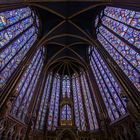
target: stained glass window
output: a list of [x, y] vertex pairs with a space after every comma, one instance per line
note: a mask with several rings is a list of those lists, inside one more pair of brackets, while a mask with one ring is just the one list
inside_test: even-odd
[[36, 26], [37, 22], [33, 20], [35, 19], [32, 14], [34, 12], [28, 7], [24, 7], [26, 8], [22, 8], [9, 11], [3, 12], [0, 13], [0, 87], [4, 86], [11, 75], [17, 67], [28, 51], [34, 43], [36, 41], [38, 33], [38, 30]]
[[121, 99], [120, 94], [121, 90], [119, 86], [113, 77], [110, 71], [107, 67], [105, 63], [98, 52], [95, 48], [92, 48], [92, 52], [90, 56], [91, 57], [90, 64], [91, 67], [94, 75], [96, 79], [99, 89], [105, 103], [106, 107], [108, 111], [109, 116], [112, 121], [119, 118], [120, 117], [126, 114], [126, 109], [124, 101]]
[[70, 98], [70, 77], [67, 75], [66, 74], [63, 78], [62, 85], [62, 89], [63, 99], [65, 97]]
[[97, 28], [97, 37], [100, 42], [116, 62], [121, 69], [122, 69], [125, 74], [139, 91], [140, 91], [140, 80], [139, 82], [140, 76], [140, 28], [140, 20], [139, 22], [140, 16], [140, 12], [138, 12], [126, 9], [111, 7], [106, 7], [104, 10], [104, 14], [102, 17], [100, 27]]
[[[69, 103], [66, 103], [61, 106], [61, 102], [62, 103], [64, 98], [60, 98], [60, 94], [64, 87], [63, 84], [64, 81], [62, 80], [62, 85], [60, 90], [60, 79], [65, 79], [63, 78], [58, 74], [56, 74], [48, 73], [48, 75], [43, 83], [44, 83], [42, 95], [39, 97], [40, 103], [39, 108], [35, 111], [37, 111], [35, 128], [38, 129], [43, 130], [46, 126], [49, 131], [54, 131], [58, 127], [59, 121], [61, 126], [72, 126], [74, 121], [79, 131], [84, 131], [88, 130], [86, 125], [91, 125], [90, 130], [93, 130], [98, 129], [98, 125], [93, 105], [91, 98], [89, 89], [85, 75], [81, 77], [84, 84], [81, 88], [81, 84], [80, 75], [76, 74], [73, 75], [72, 78], [65, 76], [65, 78], [68, 82], [66, 83], [69, 83], [67, 87], [68, 87], [67, 92], [68, 90], [70, 94], [70, 84], [71, 82], [72, 84], [72, 95], [67, 98], [68, 102]], [[25, 119], [32, 96], [33, 98], [33, 94], [36, 84], [32, 84], [35, 79], [36, 73], [40, 74], [40, 71], [38, 71], [42, 69], [42, 55], [43, 49], [37, 52], [34, 57], [31, 63], [25, 73], [21, 81], [18, 86], [17, 91], [19, 91], [19, 94], [14, 104], [12, 109], [11, 114], [18, 118], [22, 120], [26, 120]], [[84, 110], [84, 105], [88, 102], [88, 108], [91, 108], [88, 110], [89, 109]], [[86, 116], [85, 113], [87, 113], [88, 119], [89, 119], [87, 124], [86, 120]], [[71, 104], [71, 101], [75, 102], [73, 103], [75, 104]], [[85, 100], [87, 100], [87, 101], [85, 104]], [[75, 121], [72, 119], [75, 118]], [[60, 120], [58, 120], [58, 116], [59, 118]], [[74, 110], [74, 115], [73, 113]]]
[[95, 20], [95, 27], [97, 27], [99, 21], [99, 17], [98, 14]]
[[40, 48], [36, 53], [27, 69], [20, 82], [17, 88], [18, 95], [17, 96], [12, 108], [11, 113], [14, 116], [18, 118], [23, 121], [25, 121], [28, 110], [30, 103], [31, 100], [33, 96], [34, 91], [41, 72], [43, 64], [42, 50], [44, 48]]
[[139, 20], [140, 16], [140, 12], [137, 12], [132, 10], [120, 8], [114, 7], [108, 7], [110, 6], [106, 7], [104, 11], [105, 15], [109, 16], [110, 17], [126, 24], [138, 29], [140, 29], [140, 22]]
[[58, 118], [59, 114], [58, 116], [59, 110], [59, 105], [60, 89], [60, 78], [59, 74], [56, 74], [53, 79], [53, 83], [52, 87], [51, 96], [50, 105], [48, 119], [48, 130], [55, 130], [57, 128], [58, 124]]
[[81, 129], [80, 124], [81, 126], [80, 121], [80, 119], [79, 106], [77, 98], [77, 94], [76, 85], [75, 77], [73, 76], [72, 82], [73, 86], [72, 85], [73, 91], [74, 105], [75, 121], [75, 123], [79, 131]]
[[43, 94], [42, 96], [40, 105], [39, 110], [38, 117], [37, 115], [36, 129], [43, 129], [44, 127], [46, 116], [48, 106], [49, 102], [48, 102], [50, 94], [51, 82], [52, 84], [51, 80], [52, 82], [52, 75], [50, 72], [47, 77], [47, 78], [44, 89]]
[[63, 106], [61, 110], [61, 125], [65, 126], [66, 124], [67, 126], [70, 125], [71, 127], [72, 123], [72, 112], [71, 107], [67, 104]]
[[[67, 105], [65, 105], [62, 107], [61, 114], [61, 120], [64, 121], [62, 120], [67, 120]], [[63, 126], [63, 123], [62, 124]]]
[[86, 75], [86, 74], [84, 71], [82, 74], [81, 72], [80, 80], [81, 78], [81, 83], [83, 91], [85, 104], [88, 117], [89, 124], [90, 130], [93, 130], [98, 129], [98, 124], [96, 116], [95, 109], [93, 105], [93, 100], [92, 102], [91, 94], [87, 80]]
[[80, 86], [79, 79], [78, 75], [73, 75], [72, 83], [73, 85], [73, 94], [74, 106], [75, 120], [76, 126], [77, 126], [79, 130], [84, 131], [86, 130], [85, 117], [83, 105], [82, 95], [81, 94], [81, 90]]

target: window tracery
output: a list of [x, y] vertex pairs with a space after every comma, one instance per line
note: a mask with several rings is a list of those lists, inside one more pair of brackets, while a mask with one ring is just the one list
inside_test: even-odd
[[40, 104], [38, 116], [37, 115], [36, 129], [43, 129], [45, 126], [46, 116], [47, 118], [46, 114], [49, 106], [49, 98], [51, 91], [50, 93], [51, 89], [52, 77], [52, 73], [49, 73], [47, 77], [47, 78], [43, 92], [43, 94], [41, 98], [41, 104]]
[[[22, 8], [9, 11], [1, 12], [0, 15], [0, 87], [2, 87], [5, 85], [7, 81], [20, 63], [21, 61], [29, 50], [36, 40], [38, 35], [38, 30], [36, 26], [37, 23], [39, 26], [39, 19], [35, 20], [34, 16], [31, 14], [34, 13], [29, 7], [24, 7], [26, 8]], [[37, 21], [38, 23], [35, 22]]]
[[140, 86], [139, 82], [140, 74], [140, 29], [140, 23], [139, 19], [140, 15], [140, 12], [138, 12], [126, 9], [114, 7], [111, 7], [107, 6], [104, 10], [104, 14], [101, 19], [101, 21], [102, 21], [100, 25], [97, 29], [97, 37], [100, 42], [106, 50], [116, 62], [118, 65], [129, 79], [134, 85], [137, 89], [139, 92], [140, 90]]
[[[61, 125], [72, 125], [72, 119], [75, 119], [75, 124], [79, 131], [84, 131], [88, 130], [87, 126], [89, 125], [89, 130], [95, 130], [99, 128], [94, 105], [91, 94], [93, 94], [90, 88], [86, 72], [82, 72], [79, 74], [75, 74], [71, 77], [66, 74], [62, 79], [61, 75], [49, 73], [47, 77], [37, 118], [36, 129], [40, 129], [43, 130], [45, 125], [47, 125], [47, 129], [51, 131], [56, 129], [59, 125], [59, 113], [60, 113]], [[95, 25], [97, 29], [97, 38], [106, 50], [116, 62], [126, 75], [140, 92], [140, 86], [139, 82], [140, 74], [140, 56], [139, 52], [140, 46], [140, 23], [138, 19], [140, 17], [140, 13], [120, 8], [106, 7], [102, 14], [96, 18]], [[0, 13], [0, 61], [0, 87], [4, 86], [12, 74], [16, 69], [38, 37], [39, 21], [38, 17], [29, 7], [13, 10]], [[120, 95], [121, 90], [117, 82], [108, 68], [105, 62], [95, 47], [90, 47], [89, 51], [90, 57], [90, 64], [101, 94], [106, 106], [110, 119], [113, 121], [119, 118], [127, 113], [125, 104]], [[32, 97], [43, 66], [43, 47], [37, 51], [17, 87], [18, 94], [12, 108], [11, 114], [17, 118], [25, 122]], [[73, 102], [74, 114], [72, 114], [72, 106], [65, 104], [60, 112], [60, 99], [61, 91], [64, 99], [66, 97], [70, 98], [73, 94]], [[101, 22], [99, 25], [99, 18], [101, 18]], [[86, 121], [86, 114], [86, 113], [88, 118]]]
[[90, 130], [93, 130], [98, 129], [98, 124], [96, 116], [95, 109], [93, 105], [93, 102], [91, 96], [92, 93], [90, 92], [89, 85], [86, 78], [86, 74], [87, 73], [83, 72], [80, 77], [81, 81], [81, 83], [83, 91], [84, 98], [86, 109], [88, 116]]
[[38, 50], [34, 56], [31, 62], [23, 76], [17, 87], [17, 92], [18, 94], [12, 108], [11, 113], [12, 115], [21, 120], [24, 122], [26, 120], [27, 116], [27, 114], [31, 99], [32, 99], [36, 86], [38, 80], [43, 66], [42, 48]]
[[90, 57], [90, 65], [91, 67], [96, 80], [101, 94], [105, 103], [109, 116], [112, 121], [119, 118], [120, 117], [126, 114], [126, 107], [125, 102], [121, 99], [120, 95], [121, 91], [121, 89], [114, 78], [113, 77], [111, 73], [107, 67], [104, 61], [101, 57], [97, 50], [93, 47], [92, 46], [92, 51]]
[[66, 74], [63, 78], [62, 86], [63, 88], [62, 87], [63, 98], [68, 97], [66, 98], [70, 98], [70, 77], [67, 75]]
[[72, 81], [73, 87], [73, 94], [74, 106], [75, 120], [76, 126], [77, 126], [79, 130], [85, 131], [86, 130], [86, 126], [85, 117], [83, 105], [84, 104], [82, 98], [81, 88], [80, 85], [78, 75], [73, 75]]
[[48, 130], [55, 130], [57, 128], [58, 124], [58, 118], [59, 114], [58, 116], [59, 110], [59, 106], [60, 90], [60, 75], [58, 74], [56, 74], [53, 79], [53, 83], [52, 87], [51, 96], [50, 105], [48, 119]]
[[72, 111], [71, 107], [67, 104], [66, 103], [63, 107], [62, 105], [61, 114], [61, 125], [64, 126], [72, 126]]

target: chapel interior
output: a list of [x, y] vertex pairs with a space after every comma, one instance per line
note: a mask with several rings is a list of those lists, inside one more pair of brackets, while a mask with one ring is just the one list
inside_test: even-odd
[[0, 140], [140, 140], [140, 0], [0, 0]]

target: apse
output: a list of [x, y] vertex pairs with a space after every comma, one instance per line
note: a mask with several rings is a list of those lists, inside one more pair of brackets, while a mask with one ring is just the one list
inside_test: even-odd
[[52, 1], [44, 0], [32, 0], [20, 1], [11, 0], [10, 2], [6, 1], [0, 2], [0, 94], [0, 140], [84, 140], [139, 140], [140, 138], [140, 54], [140, 17], [139, 2], [121, 2], [114, 0], [99, 0], [91, 1], [85, 0], [81, 1], [77, 0], [73, 1], [65, 0]]

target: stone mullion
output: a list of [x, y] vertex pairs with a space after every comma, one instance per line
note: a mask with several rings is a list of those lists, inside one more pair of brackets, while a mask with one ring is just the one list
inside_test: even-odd
[[82, 100], [84, 111], [85, 118], [86, 124], [86, 129], [87, 131], [90, 130], [90, 127], [87, 113], [85, 103], [84, 96], [82, 88], [82, 83], [80, 77], [78, 77], [78, 79], [80, 87], [81, 94]]
[[37, 50], [37, 45], [34, 44], [36, 44], [38, 40], [37, 40], [32, 46], [28, 52], [26, 54], [23, 59], [20, 63], [19, 65], [13, 73], [9, 79], [7, 83], [3, 89], [1, 89], [1, 94], [2, 96], [0, 98], [0, 107], [2, 107], [2, 106], [5, 102], [6, 101], [7, 101], [10, 96], [14, 96], [16, 93], [15, 94], [15, 89], [16, 89], [19, 83], [22, 78], [22, 77], [26, 71], [26, 70], [32, 59]]
[[[35, 34], [33, 34], [22, 46], [16, 53], [13, 57], [12, 55], [12, 58], [9, 60], [8, 61], [6, 64], [0, 71], [1, 72], [4, 70], [11, 61], [13, 59], [17, 56], [24, 47]], [[13, 63], [12, 67], [14, 65]], [[7, 55], [6, 58], [8, 57]]]
[[[38, 69], [36, 77], [35, 77], [35, 81], [34, 84], [32, 85], [31, 90], [30, 92], [33, 92], [33, 94], [35, 94], [37, 90], [35, 90], [33, 91], [33, 88], [34, 88], [34, 84], [35, 84], [35, 82], [38, 82], [38, 81], [36, 81], [38, 77], [37, 77], [39, 73], [39, 69]], [[33, 102], [32, 99], [31, 100], [28, 108], [29, 112], [27, 111], [27, 114], [29, 115], [30, 112], [30, 107], [32, 103]], [[29, 99], [31, 95], [29, 95], [27, 99], [25, 104], [28, 104], [29, 101]], [[25, 110], [25, 105], [22, 113], [21, 116], [23, 116], [24, 110]], [[31, 98], [34, 98], [35, 96], [33, 96]], [[34, 108], [34, 106], [32, 105], [32, 108]], [[25, 95], [28, 94], [26, 93]], [[41, 81], [40, 81], [41, 84]], [[40, 85], [39, 88], [40, 88]], [[25, 98], [26, 99], [26, 97]], [[36, 72], [36, 71], [35, 71]], [[33, 78], [33, 77], [32, 77]], [[35, 87], [36, 88], [36, 87]], [[28, 91], [27, 91], [28, 92]], [[35, 92], [35, 93], [34, 92]], [[23, 100], [24, 101], [24, 100]], [[31, 115], [32, 116], [32, 115]], [[22, 117], [21, 117], [22, 118]], [[30, 118], [30, 117], [29, 118]], [[32, 118], [32, 117], [31, 118]]]
[[[47, 77], [48, 75], [46, 73], [44, 73], [44, 77], [42, 82], [41, 90], [39, 91], [39, 95], [38, 96], [39, 96], [39, 98], [37, 104], [36, 104], [36, 119], [35, 119], [35, 125], [34, 125], [34, 129], [36, 125], [36, 123], [39, 116], [38, 115], [39, 115], [40, 104], [41, 105], [42, 97], [44, 92], [44, 89], [46, 84]], [[44, 108], [45, 100], [43, 104], [43, 108]], [[40, 121], [39, 121], [39, 126], [40, 126]], [[41, 117], [43, 117], [41, 116]], [[48, 85], [48, 84], [47, 84]], [[41, 120], [41, 119], [40, 119]]]
[[74, 107], [74, 101], [73, 92], [72, 85], [73, 87], [72, 81], [72, 77], [70, 77], [70, 97], [72, 102], [71, 106], [72, 112], [72, 125], [75, 126], [76, 126], [75, 122], [75, 118]]
[[55, 86], [55, 94], [53, 108], [54, 106], [53, 111], [52, 119], [53, 117], [52, 122], [51, 130], [53, 131], [54, 129], [54, 121], [55, 115], [56, 103], [55, 105], [57, 97], [57, 93], [58, 85], [57, 87], [58, 83], [57, 85], [58, 79], [58, 78], [55, 74], [56, 82], [54, 86]]
[[[126, 23], [116, 19], [104, 14], [104, 16], [105, 16], [117, 22], [119, 22], [124, 25], [130, 27], [128, 28], [132, 28], [132, 29], [140, 31], [140, 29], [138, 29], [134, 27], [129, 24], [126, 24]], [[131, 21], [132, 23], [132, 18]], [[133, 17], [134, 19], [134, 16]]]
[[[116, 89], [112, 83], [111, 78], [110, 79], [109, 75], [104, 68], [103, 64], [101, 62], [97, 56], [97, 54], [95, 53], [97, 58], [105, 72], [105, 73], [107, 76], [111, 84], [115, 91], [117, 95], [120, 100], [120, 101], [122, 104], [122, 105], [126, 111], [126, 109], [124, 105], [123, 102], [118, 93], [116, 90]], [[115, 103], [116, 108], [117, 107], [118, 112], [120, 112], [118, 108], [117, 103], [114, 101]], [[111, 94], [112, 101], [113, 100], [115, 99], [114, 98]], [[121, 113], [119, 113], [120, 115], [121, 117]], [[93, 59], [93, 56], [92, 57]]]
[[[48, 86], [50, 86], [51, 82], [50, 80], [51, 79], [51, 76], [50, 75], [46, 75], [47, 77], [46, 77], [45, 84], [43, 88], [43, 93], [42, 93], [42, 96], [44, 94], [44, 90], [46, 85], [46, 82], [47, 82], [47, 88], [48, 88]], [[43, 108], [42, 108], [41, 115], [43, 113], [43, 110], [46, 103], [46, 98], [48, 93], [49, 94], [47, 90], [46, 94], [44, 98], [45, 98], [44, 103], [43, 103]], [[39, 128], [41, 123], [42, 118], [41, 117], [39, 122]], [[42, 98], [41, 97], [40, 104], [39, 105], [41, 104]], [[48, 107], [48, 104], [47, 104], [47, 107]], [[39, 108], [38, 109], [41, 107], [39, 106]], [[47, 81], [48, 80], [48, 82]], [[36, 122], [37, 120], [35, 122]], [[49, 78], [48, 77], [49, 77]], [[47, 78], [48, 78], [48, 79]], [[50, 91], [49, 91], [50, 92]], [[47, 102], [48, 103], [48, 102]], [[39, 110], [38, 110], [39, 111]], [[42, 117], [42, 116], [41, 116]]]
[[[36, 10], [32, 9], [32, 12], [34, 12], [35, 15], [34, 20], [36, 23], [36, 18], [37, 14]], [[35, 26], [38, 30], [37, 24], [35, 24]], [[33, 13], [31, 13], [31, 14], [32, 14]]]
[[108, 115], [108, 112], [106, 108], [106, 106], [103, 100], [102, 96], [98, 87], [98, 85], [95, 78], [93, 73], [90, 67], [88, 69], [89, 75], [87, 76], [90, 76], [91, 84], [94, 90], [94, 93], [97, 100], [97, 102], [99, 109], [100, 113], [99, 111], [99, 116], [100, 120], [105, 119], [111, 120], [110, 119]]
[[32, 14], [28, 15], [29, 16], [25, 17], [24, 18], [19, 20], [14, 23], [9, 25], [10, 26], [6, 26], [6, 27], [1, 29], [0, 32], [2, 32], [4, 30], [8, 29], [8, 28], [13, 26], [14, 25], [15, 25], [20, 22], [32, 16], [30, 15]]
[[27, 110], [29, 116], [28, 117], [32, 118], [32, 115], [34, 118], [33, 114], [34, 116], [33, 112], [34, 114], [33, 110], [34, 111], [37, 101], [39, 95], [41, 90], [40, 91], [41, 87], [44, 77], [43, 69], [42, 68], [41, 73], [36, 85], [32, 98], [30, 102], [30, 104], [28, 108], [28, 112]]
[[[110, 109], [111, 113], [114, 119], [115, 117], [113, 111], [110, 105], [110, 103], [107, 98], [105, 91], [102, 89], [104, 89], [101, 82], [99, 77], [101, 76], [102, 79], [102, 75], [101, 75], [99, 70], [96, 64], [95, 64], [98, 70], [97, 72], [94, 68], [93, 68], [97, 77], [98, 81], [99, 79], [99, 84], [101, 87], [101, 88], [103, 91], [104, 96], [103, 98], [101, 92], [100, 92], [102, 100], [105, 96], [105, 98], [107, 101], [107, 103]], [[93, 63], [92, 61], [92, 65], [93, 67]], [[99, 75], [98, 76], [98, 74], [99, 74]], [[96, 81], [96, 78], [95, 79]], [[104, 101], [105, 100], [103, 100], [103, 101]]]
[[[118, 82], [118, 83], [125, 92], [126, 94], [130, 99], [133, 103], [134, 105], [137, 109], [138, 111], [140, 108], [140, 97], [139, 92], [133, 84], [124, 73], [118, 65], [105, 49], [103, 47], [99, 42], [100, 41], [97, 41], [95, 42], [97, 46], [96, 48], [102, 57], [103, 59], [104, 57], [104, 61], [107, 65], [107, 66], [110, 70], [110, 71], [114, 76]], [[131, 87], [130, 85], [131, 82]]]
[[44, 130], [44, 135], [45, 135], [48, 128], [48, 119], [50, 106], [51, 96], [52, 95], [53, 83], [55, 79], [55, 77], [53, 73], [52, 75], [52, 79], [50, 84], [51, 84], [49, 97], [48, 98], [48, 104], [46, 113], [45, 117], [46, 119], [45, 120], [46, 124]]
[[[94, 96], [93, 95], [95, 91], [94, 90], [92, 87], [92, 85], [90, 81], [91, 81], [91, 77], [90, 79], [88, 74], [87, 73], [87, 72], [84, 72], [87, 74], [85, 75], [87, 78], [87, 82], [89, 86], [90, 93], [93, 105], [93, 107], [95, 111], [95, 113], [97, 117], [96, 116], [99, 127], [100, 129], [100, 119], [98, 110], [96, 105]], [[93, 117], [94, 117], [94, 116], [93, 115]], [[94, 120], [94, 119], [93, 118], [93, 120]]]
[[30, 105], [29, 105], [27, 113], [28, 115], [27, 114], [28, 120], [28, 125], [25, 138], [26, 139], [28, 140], [29, 138], [30, 133], [31, 129], [33, 126], [35, 122], [34, 123], [36, 115], [37, 114], [33, 114], [33, 110], [34, 111], [37, 99], [40, 92], [39, 91], [41, 87], [41, 85], [43, 81], [43, 75], [44, 77], [43, 68], [41, 71], [41, 74], [38, 80], [33, 94], [35, 95], [33, 96], [32, 97], [32, 98], [30, 102]]
[[67, 115], [68, 105], [66, 103], [66, 126], [67, 124]]
[[130, 62], [131, 61], [126, 60], [128, 59], [124, 57], [117, 49], [117, 48], [114, 47], [111, 42], [110, 42], [105, 38], [101, 32], [99, 32], [102, 37], [109, 43], [107, 44], [110, 44], [115, 51], [123, 58], [124, 58], [124, 60], [128, 62], [128, 64], [132, 66], [132, 67], [136, 72], [140, 73], [138, 70], [138, 69], [135, 68]]
[[[93, 126], [95, 130], [95, 126], [93, 117], [94, 117], [92, 113], [91, 104], [90, 106], [90, 101], [87, 90], [89, 87], [88, 82], [87, 85], [88, 87], [86, 89], [86, 84], [87, 80], [85, 79], [86, 77], [84, 74], [83, 72], [82, 78], [84, 87], [85, 87], [86, 91], [85, 95], [86, 93], [85, 97], [86, 95], [88, 103], [89, 104], [89, 108], [91, 116], [92, 122], [93, 120]], [[90, 89], [89, 90], [90, 92]], [[85, 100], [86, 100], [86, 99], [85, 98]], [[94, 108], [94, 107], [93, 106], [93, 108]], [[91, 127], [91, 129], [92, 129], [92, 128]]]
[[[28, 72], [26, 77], [24, 81], [26, 81], [27, 80], [30, 73], [31, 72]], [[24, 84], [21, 85], [23, 86], [21, 86], [19, 91], [18, 92], [19, 94], [24, 86]], [[30, 65], [27, 65], [27, 69], [28, 67]], [[17, 100], [18, 95], [16, 98]], [[25, 72], [26, 74], [26, 71]], [[21, 80], [22, 80], [22, 79], [21, 78]]]
[[[106, 82], [106, 80], [103, 75], [100, 68], [98, 66], [97, 62], [95, 62], [97, 67], [98, 67], [98, 69], [101, 75], [102, 79], [103, 80], [105, 85], [112, 100], [117, 112], [118, 112], [119, 117], [121, 117], [121, 114], [115, 101], [112, 94], [111, 93], [111, 92]], [[104, 68], [99, 59], [97, 56], [96, 52], [95, 54], [97, 58], [98, 60], [98, 61], [103, 69], [106, 75], [109, 80], [110, 83], [111, 81], [110, 80], [110, 79]], [[113, 86], [114, 90], [116, 91], [114, 87], [112, 84], [112, 82], [111, 85], [112, 86]], [[95, 59], [93, 57], [92, 55], [92, 59]], [[117, 92], [116, 93], [117, 95]], [[114, 111], [113, 110], [113, 112], [114, 112]], [[116, 117], [115, 116], [115, 118], [116, 118]]]
[[[17, 116], [19, 112], [23, 102], [24, 101], [29, 88], [33, 78], [36, 71], [34, 70], [32, 74], [32, 76], [25, 91], [25, 94], [23, 96], [19, 106], [18, 107], [16, 114], [16, 116]], [[38, 60], [37, 66], [39, 63], [39, 62]], [[39, 60], [41, 59], [41, 58], [40, 56]], [[31, 90], [33, 87], [32, 85], [32, 87]], [[28, 77], [27, 78], [28, 80]], [[36, 78], [37, 78], [37, 77], [36, 76]], [[29, 97], [28, 96], [28, 98], [29, 98]], [[27, 101], [26, 102], [27, 104]], [[24, 109], [23, 110], [24, 112]]]
[[63, 97], [62, 94], [62, 89], [63, 83], [62, 85], [63, 79], [62, 75], [60, 78], [60, 91], [59, 95], [60, 93], [59, 102], [59, 107], [58, 120], [58, 126], [61, 126], [61, 115], [60, 117], [61, 113], [61, 101]]
[[75, 80], [75, 84], [76, 96], [77, 100], [78, 104], [77, 102], [78, 106], [78, 112], [79, 116], [80, 128], [82, 130], [81, 120], [80, 113], [80, 108], [78, 95], [77, 85], [76, 76], [74, 80]]
[[[98, 66], [97, 62], [95, 61], [96, 66], [100, 74], [100, 76], [101, 76], [105, 86], [107, 90], [109, 95], [111, 98], [114, 105], [119, 116], [120, 118], [120, 113], [114, 100], [113, 99], [112, 94], [111, 96], [111, 92], [108, 86], [107, 85], [107, 84], [103, 76], [99, 67]], [[111, 102], [108, 101], [109, 105], [111, 109], [112, 114], [114, 117], [115, 120], [116, 118], [116, 116], [115, 116], [113, 108], [110, 106], [112, 106]], [[106, 98], [107, 100], [108, 98], [105, 94]], [[94, 60], [93, 56], [92, 57]]]
[[[95, 90], [95, 95], [98, 102], [99, 107], [100, 111], [99, 118], [100, 116], [99, 120], [100, 118], [100, 128], [105, 131], [104, 132], [105, 137], [109, 135], [109, 127], [108, 129], [110, 121], [110, 117], [109, 117], [107, 109], [104, 101], [100, 92], [99, 88], [98, 87], [98, 83], [97, 85], [96, 79], [93, 74], [91, 68], [87, 69], [89, 70], [90, 78], [92, 79], [90, 79], [92, 83], [93, 87]], [[111, 111], [112, 113], [112, 108]]]
[[[135, 46], [129, 42], [124, 39], [124, 38], [120, 36], [115, 32], [111, 29], [107, 27], [107, 26], [102, 23], [101, 25], [112, 34], [122, 41], [122, 42], [126, 43], [129, 47], [139, 53], [140, 53], [140, 49]], [[118, 53], [120, 54], [119, 50]], [[113, 47], [114, 49], [116, 48], [114, 47]], [[106, 40], [109, 42], [107, 39]], [[110, 44], [112, 45], [111, 42]], [[122, 56], [124, 57], [123, 54]], [[128, 61], [127, 58], [126, 60]], [[128, 29], [127, 28], [127, 30], [128, 30]], [[103, 36], [103, 35], [102, 34], [102, 36]], [[131, 63], [131, 65], [132, 65], [132, 64]]]
[[0, 48], [0, 53], [6, 49], [8, 46], [9, 48], [9, 45], [13, 43], [21, 36], [32, 27], [33, 27], [33, 24], [30, 25], [30, 26], [26, 28], [23, 32], [19, 33], [16, 37], [11, 40], [6, 44], [5, 43], [4, 47]]

